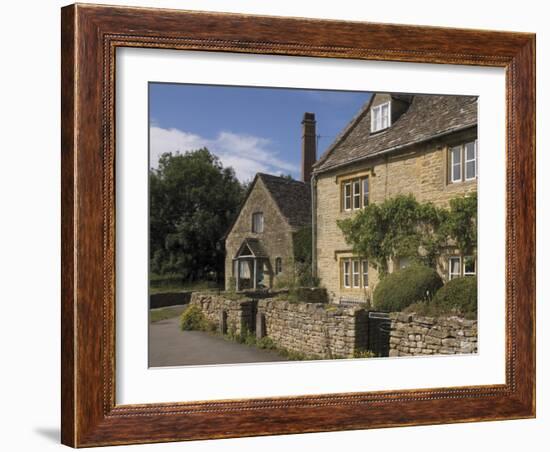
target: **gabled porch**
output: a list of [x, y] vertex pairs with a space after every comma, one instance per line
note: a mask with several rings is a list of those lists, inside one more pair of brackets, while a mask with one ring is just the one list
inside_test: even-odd
[[246, 238], [239, 248], [233, 260], [233, 275], [235, 279], [235, 290], [238, 291], [249, 289], [262, 289], [271, 287], [271, 273], [269, 261], [269, 257], [257, 239], [251, 238]]

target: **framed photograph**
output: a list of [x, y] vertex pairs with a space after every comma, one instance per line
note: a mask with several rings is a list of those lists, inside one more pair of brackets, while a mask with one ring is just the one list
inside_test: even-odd
[[535, 417], [535, 38], [533, 34], [76, 4], [62, 8], [62, 443], [79, 447], [524, 418]]

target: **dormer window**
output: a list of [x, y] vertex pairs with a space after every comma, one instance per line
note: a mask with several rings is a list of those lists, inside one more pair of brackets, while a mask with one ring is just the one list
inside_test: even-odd
[[387, 102], [382, 104], [375, 106], [371, 108], [371, 132], [377, 132], [384, 129], [388, 128], [391, 124], [391, 102]]

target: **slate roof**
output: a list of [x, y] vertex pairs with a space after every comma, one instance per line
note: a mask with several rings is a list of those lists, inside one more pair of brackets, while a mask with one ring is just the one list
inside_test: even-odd
[[237, 256], [240, 256], [243, 250], [244, 246], [247, 246], [251, 252], [255, 257], [268, 257], [267, 253], [266, 253], [258, 239], [248, 237], [244, 239], [243, 243], [237, 252]]
[[[314, 165], [314, 172], [319, 173], [343, 165], [383, 153], [401, 149], [412, 144], [428, 140], [449, 133], [477, 125], [477, 96], [413, 95], [411, 103], [407, 110], [386, 130], [371, 134], [370, 129], [370, 104], [374, 96], [362, 108], [356, 116], [341, 133], [327, 150]], [[391, 97], [399, 97], [398, 94]]]
[[309, 184], [299, 181], [288, 179], [289, 178], [275, 176], [263, 173], [258, 173], [256, 177], [260, 178], [276, 203], [279, 209], [290, 225], [294, 227], [301, 227], [311, 225], [311, 192]]

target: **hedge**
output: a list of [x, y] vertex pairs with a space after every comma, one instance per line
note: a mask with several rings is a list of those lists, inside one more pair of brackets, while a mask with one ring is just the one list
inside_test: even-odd
[[402, 310], [415, 303], [429, 300], [443, 284], [442, 279], [434, 269], [418, 264], [393, 272], [381, 280], [376, 287], [373, 294], [373, 302], [375, 309], [388, 312], [397, 312]]
[[435, 295], [432, 301], [433, 305], [440, 310], [450, 313], [457, 314], [469, 317], [477, 315], [477, 276], [468, 276], [459, 278], [453, 279], [443, 286]]

